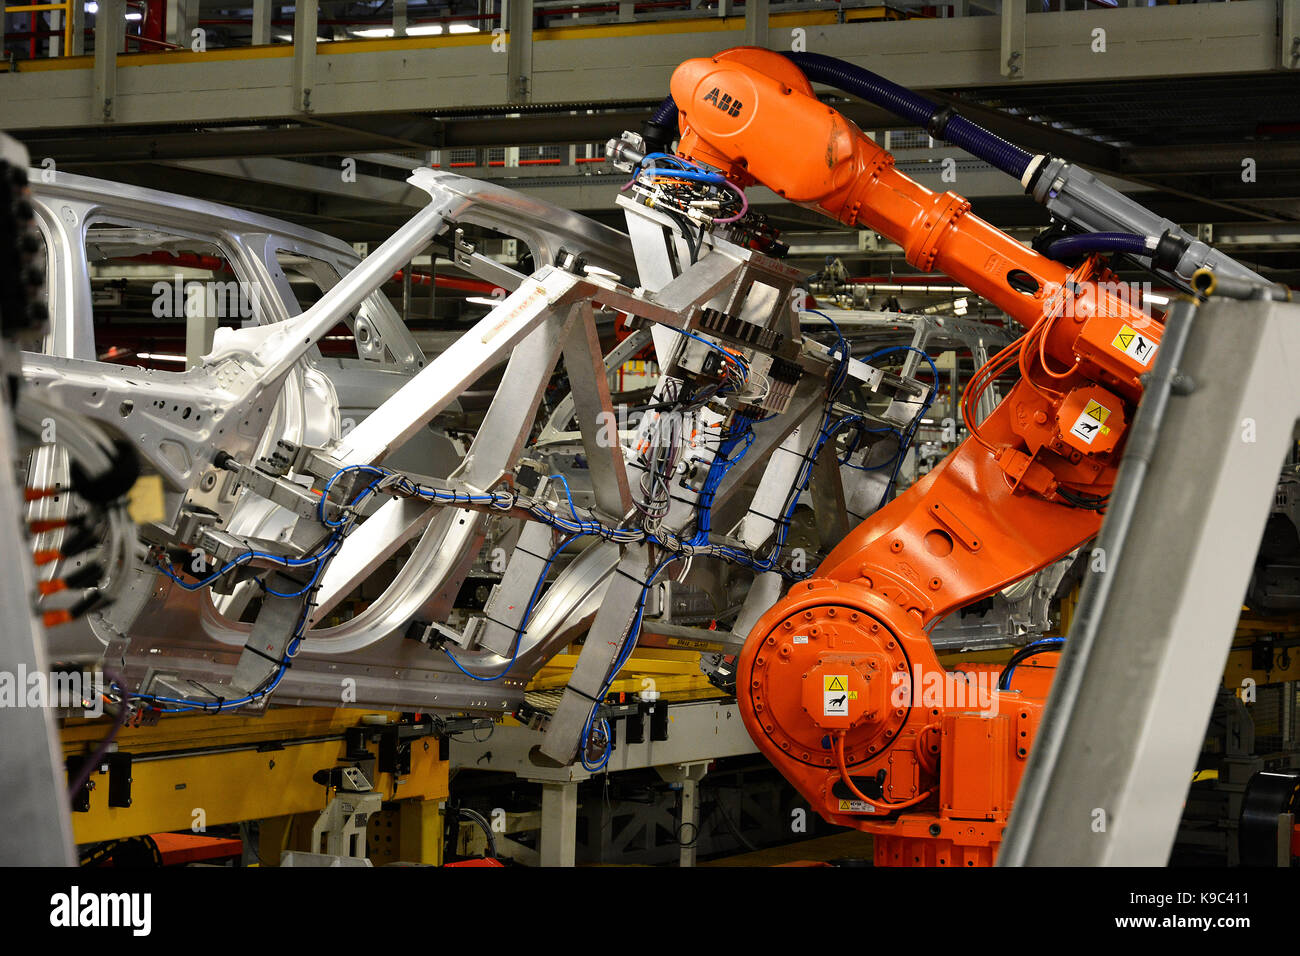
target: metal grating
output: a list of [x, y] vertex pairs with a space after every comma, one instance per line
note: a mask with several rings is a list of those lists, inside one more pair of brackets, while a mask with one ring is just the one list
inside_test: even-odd
[[1027, 119], [1118, 145], [1153, 146], [1218, 142], [1300, 138], [1300, 74], [1275, 74], [1104, 82], [1017, 88], [1002, 86], [952, 91], [955, 96]]

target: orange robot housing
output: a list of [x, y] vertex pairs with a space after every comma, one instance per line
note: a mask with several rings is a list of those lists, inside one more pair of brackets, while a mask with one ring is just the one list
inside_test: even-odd
[[920, 627], [899, 627], [889, 604], [888, 590], [821, 579], [798, 584], [756, 627], [737, 668], [737, 693], [746, 725], [766, 756], [783, 771], [815, 809], [829, 821], [874, 832], [877, 865], [991, 865], [1045, 703], [1053, 656], [1046, 652], [1019, 665], [1013, 676], [1014, 691], [997, 691], [1000, 667], [980, 664], [945, 671]]
[[[948, 672], [939, 662], [924, 630], [934, 621], [1057, 560], [1096, 535], [1144, 374], [1160, 344], [1161, 323], [1141, 310], [1092, 258], [1072, 270], [1029, 249], [971, 213], [969, 202], [954, 193], [935, 194], [896, 170], [892, 157], [836, 111], [817, 101], [805, 76], [784, 57], [766, 50], [743, 48], [683, 63], [673, 75], [672, 93], [679, 110], [680, 154], [719, 169], [740, 186], [761, 182], [786, 198], [848, 224], [870, 228], [900, 244], [917, 269], [942, 271], [1001, 308], [1027, 332], [979, 371], [962, 398], [969, 437], [930, 474], [856, 528], [823, 562], [815, 578], [795, 585], [753, 628], [737, 663], [737, 696], [747, 728], [766, 755], [827, 820], [875, 833], [877, 864], [984, 865], [993, 861], [1049, 688], [1054, 660], [1048, 652], [1019, 665], [1009, 690], [996, 693], [997, 666], [969, 665]], [[976, 423], [973, 400], [994, 378], [1018, 365], [1021, 378], [986, 420]]]

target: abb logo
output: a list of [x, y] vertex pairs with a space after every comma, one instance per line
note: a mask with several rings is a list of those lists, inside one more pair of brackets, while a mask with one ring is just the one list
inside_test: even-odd
[[704, 97], [704, 102], [713, 104], [719, 109], [734, 117], [738, 116], [744, 104], [727, 93], [721, 92], [719, 88], [715, 87]]

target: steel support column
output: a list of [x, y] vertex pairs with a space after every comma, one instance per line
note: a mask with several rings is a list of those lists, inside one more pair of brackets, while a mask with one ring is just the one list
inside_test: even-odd
[[532, 96], [533, 78], [533, 33], [534, 11], [533, 0], [507, 0], [508, 45], [507, 50], [507, 100], [513, 103], [529, 102]]
[[656, 768], [659, 775], [668, 781], [680, 784], [680, 793], [677, 838], [680, 847], [679, 867], [695, 867], [700, 829], [699, 783], [707, 773], [709, 762], [701, 762]]
[[745, 11], [745, 45], [768, 47], [770, 4], [769, 0], [746, 0]]
[[72, 13], [72, 31], [72, 40], [64, 52], [64, 56], [86, 56], [86, 4], [73, 4]]
[[577, 783], [543, 782], [542, 819], [540, 842], [540, 865], [544, 867], [573, 867], [576, 861], [577, 811]]
[[1291, 70], [1300, 68], [1300, 0], [1278, 0], [1279, 6], [1279, 65], [1282, 69]]
[[1000, 55], [999, 69], [1002, 76], [1011, 79], [1022, 79], [1025, 75], [1026, 47], [1026, 0], [1002, 0]]
[[318, 0], [300, 0], [295, 8], [294, 23], [293, 105], [295, 111], [307, 113], [312, 111], [312, 92], [315, 81], [316, 53], [318, 26]]
[[116, 90], [117, 55], [124, 41], [123, 37], [125, 4], [124, 0], [103, 0], [96, 18], [95, 32], [94, 75], [95, 117], [105, 122], [112, 122]]
[[273, 14], [272, 0], [253, 0], [252, 29], [251, 42], [253, 46], [269, 45], [272, 41], [271, 33]]

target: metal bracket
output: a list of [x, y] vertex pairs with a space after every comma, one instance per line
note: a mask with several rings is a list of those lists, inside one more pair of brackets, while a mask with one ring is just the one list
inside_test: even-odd
[[1000, 57], [999, 72], [1008, 79], [1023, 79], [1025, 75], [1026, 63], [1026, 0], [1002, 0]]

